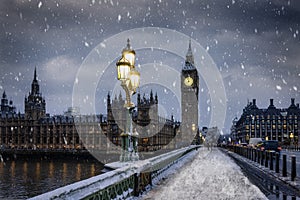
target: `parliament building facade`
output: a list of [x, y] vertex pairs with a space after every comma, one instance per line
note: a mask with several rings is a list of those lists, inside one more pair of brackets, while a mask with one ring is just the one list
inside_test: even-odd
[[[107, 116], [101, 115], [81, 115], [73, 109], [69, 109], [64, 115], [59, 115], [51, 116], [46, 113], [46, 103], [44, 98], [41, 94], [37, 78], [36, 69], [35, 70], [30, 92], [28, 96], [25, 96], [25, 114], [17, 113], [12, 101], [8, 101], [7, 96], [4, 90], [1, 101], [0, 132], [0, 141], [1, 149], [79, 149], [92, 149], [103, 150], [107, 149], [107, 145], [112, 145], [121, 146], [120, 134], [124, 131], [126, 123], [126, 114], [128, 113], [124, 107], [124, 100], [121, 94], [112, 100], [109, 93], [107, 96]], [[154, 97], [151, 90], [150, 98], [141, 97], [140, 93], [137, 96], [137, 107], [132, 117], [134, 130], [140, 133], [139, 142], [139, 151], [152, 151], [160, 149], [166, 146], [175, 136], [180, 124], [173, 119], [175, 118], [167, 119], [158, 116], [158, 95]], [[151, 137], [147, 136], [151, 133]]]

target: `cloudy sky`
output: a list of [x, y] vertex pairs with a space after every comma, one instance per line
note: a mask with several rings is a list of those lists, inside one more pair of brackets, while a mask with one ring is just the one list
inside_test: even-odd
[[[0, 0], [0, 75], [0, 92], [6, 91], [9, 98], [13, 100], [18, 111], [24, 112], [24, 96], [28, 94], [33, 76], [34, 67], [37, 67], [41, 90], [46, 99], [48, 113], [55, 114], [62, 114], [72, 103], [72, 92], [78, 71], [90, 53], [98, 46], [104, 46], [109, 49], [103, 42], [125, 31], [145, 27], [159, 27], [177, 31], [191, 38], [202, 46], [215, 63], [222, 77], [226, 93], [226, 115], [224, 132], [229, 131], [232, 119], [240, 116], [247, 101], [256, 98], [258, 107], [264, 108], [268, 106], [270, 97], [274, 99], [275, 106], [282, 108], [290, 106], [290, 98], [295, 98], [299, 104], [300, 51], [299, 28], [300, 18], [300, 2], [296, 0], [191, 0], [158, 0], [154, 1], [142, 0], [59, 0], [55, 1], [17, 0]], [[204, 82], [200, 82], [201, 86], [200, 99], [200, 126], [208, 126], [211, 109], [210, 92]], [[164, 62], [180, 71], [183, 60], [173, 55], [167, 53], [169, 60]], [[100, 92], [97, 102], [100, 112], [105, 112], [104, 97], [109, 89], [105, 87], [99, 90]], [[159, 99], [167, 104], [172, 95], [164, 88], [159, 94]], [[175, 118], [180, 119], [175, 103], [169, 111], [166, 107], [167, 115], [175, 114]], [[142, 57], [147, 57], [147, 53], [136, 51], [142, 69], [144, 63]], [[185, 55], [188, 45], [188, 40], [185, 46], [177, 46]], [[117, 82], [114, 73], [107, 73], [111, 80]], [[120, 51], [126, 45], [126, 37], [124, 43], [120, 44]], [[140, 91], [148, 93], [151, 87], [144, 87], [145, 91]], [[150, 61], [154, 57], [148, 57], [146, 64]], [[132, 47], [136, 43], [132, 38]], [[152, 88], [157, 91], [162, 88]]]

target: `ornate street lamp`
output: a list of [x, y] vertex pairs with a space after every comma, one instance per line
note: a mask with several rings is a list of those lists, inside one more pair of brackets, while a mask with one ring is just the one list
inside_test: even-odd
[[122, 52], [122, 58], [116, 63], [117, 69], [117, 78], [121, 81], [121, 85], [125, 92], [126, 96], [126, 101], [124, 106], [128, 111], [128, 115], [126, 119], [126, 128], [125, 132], [121, 134], [122, 152], [120, 157], [120, 161], [122, 162], [134, 160], [139, 160], [137, 145], [138, 147], [137, 139], [138, 133], [133, 133], [132, 128], [132, 122], [131, 118], [132, 114], [132, 111], [135, 106], [131, 101], [131, 96], [135, 94], [140, 82], [140, 73], [136, 70], [134, 65], [135, 63], [135, 52], [130, 46], [130, 41], [128, 38], [126, 48]]

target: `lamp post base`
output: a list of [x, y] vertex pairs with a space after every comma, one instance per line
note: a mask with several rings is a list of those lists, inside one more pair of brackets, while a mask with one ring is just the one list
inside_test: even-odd
[[123, 151], [120, 156], [120, 162], [127, 162], [132, 160], [132, 157], [131, 153], [127, 151]]
[[139, 156], [137, 152], [133, 152], [131, 157], [132, 159], [132, 161], [138, 161], [139, 160]]

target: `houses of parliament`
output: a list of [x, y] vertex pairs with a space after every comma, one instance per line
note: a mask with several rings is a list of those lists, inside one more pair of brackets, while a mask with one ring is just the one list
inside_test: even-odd
[[[35, 69], [30, 91], [28, 96], [25, 96], [25, 114], [17, 113], [12, 100], [8, 101], [8, 99], [5, 91], [3, 92], [1, 101], [0, 132], [0, 140], [1, 148], [18, 149], [97, 149], [106, 149], [109, 142], [120, 147], [120, 135], [125, 128], [126, 124], [126, 108], [123, 107], [125, 101], [121, 94], [112, 100], [110, 94], [107, 95], [107, 117], [101, 114], [97, 115], [81, 115], [77, 113], [71, 108], [62, 115], [49, 116], [46, 112], [46, 103], [44, 98], [41, 94], [37, 77], [37, 73]], [[174, 137], [179, 127], [179, 122], [174, 121], [174, 118], [166, 119], [158, 116], [158, 95], [154, 96], [152, 90], [149, 99], [137, 93], [137, 110], [133, 114], [132, 118], [135, 126], [135, 130], [141, 133], [158, 133], [149, 138], [146, 134], [139, 138], [139, 151], [152, 151], [160, 149], [168, 144]]]
[[[125, 131], [127, 110], [123, 107], [125, 101], [121, 95], [113, 97], [108, 93], [107, 98], [107, 114], [84, 115], [74, 112], [75, 110], [71, 108], [62, 115], [56, 115], [52, 116], [46, 113], [46, 102], [41, 93], [37, 76], [37, 72], [35, 68], [30, 92], [24, 99], [25, 109], [24, 113], [17, 113], [12, 101], [8, 101], [7, 95], [5, 91], [2, 93], [0, 116], [0, 149], [29, 149], [33, 150], [38, 149], [78, 150], [91, 149], [99, 150], [106, 149], [113, 146], [117, 147], [121, 147], [121, 140], [120, 135]], [[182, 69], [181, 88], [183, 97], [187, 102], [182, 103], [182, 119], [186, 124], [185, 129], [180, 128], [180, 122], [174, 120], [173, 116], [169, 119], [158, 116], [158, 96], [151, 91], [148, 98], [137, 93], [137, 105], [132, 114], [133, 130], [139, 134], [138, 141], [138, 151], [154, 151], [170, 147], [169, 143], [173, 143], [172, 148], [176, 148], [173, 139], [185, 131], [194, 138], [198, 128], [198, 103], [193, 102], [189, 96], [197, 95], [198, 100], [199, 79], [195, 65], [190, 43], [184, 66]], [[190, 117], [191, 119], [192, 124], [188, 124]]]

